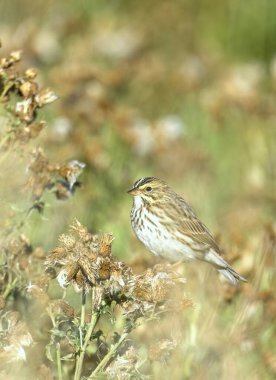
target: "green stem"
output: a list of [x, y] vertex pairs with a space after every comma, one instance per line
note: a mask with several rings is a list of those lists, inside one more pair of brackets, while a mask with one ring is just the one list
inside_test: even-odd
[[83, 330], [85, 323], [85, 318], [86, 300], [86, 296], [85, 289], [82, 290], [82, 295], [81, 302], [82, 302], [81, 306], [81, 310], [80, 327], [79, 325], [80, 333], [80, 340], [81, 348], [83, 345]]
[[79, 355], [77, 359], [74, 379], [80, 379], [81, 373], [82, 368], [81, 367], [80, 357], [83, 347], [83, 332], [85, 320], [85, 316], [86, 300], [86, 295], [84, 287], [82, 290], [81, 299], [81, 312], [79, 329], [80, 337], [80, 352], [77, 354]]
[[128, 335], [128, 333], [126, 332], [122, 334], [118, 342], [112, 346], [107, 354], [98, 365], [96, 368], [88, 378], [87, 380], [91, 380], [95, 378], [95, 377], [100, 371], [104, 369], [112, 357], [116, 355], [118, 349], [125, 340]]
[[4, 292], [3, 292], [2, 296], [4, 299], [8, 298], [9, 295], [11, 291], [15, 286], [17, 282], [17, 279], [12, 280], [14, 281], [9, 281], [6, 287]]
[[[74, 380], [80, 380], [83, 364], [84, 358], [86, 351], [86, 349], [89, 343], [90, 339], [98, 320], [99, 314], [98, 312], [93, 310], [93, 301], [92, 304], [92, 313], [91, 318], [88, 329], [86, 333], [84, 341], [82, 345], [81, 346], [79, 357], [77, 359], [76, 367], [75, 371]], [[93, 300], [93, 290], [92, 292], [92, 302]]]
[[12, 83], [7, 84], [4, 89], [0, 97], [1, 101], [4, 100], [5, 95], [7, 94], [10, 89], [14, 86], [14, 82], [10, 82]]
[[58, 380], [62, 380], [63, 378], [62, 373], [61, 360], [60, 345], [58, 342], [56, 346], [57, 348], [56, 356], [57, 362], [58, 376]]

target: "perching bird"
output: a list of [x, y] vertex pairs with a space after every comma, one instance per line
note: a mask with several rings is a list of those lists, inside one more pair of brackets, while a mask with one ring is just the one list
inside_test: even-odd
[[208, 229], [199, 219], [193, 210], [182, 197], [177, 194], [162, 180], [152, 177], [146, 177], [135, 182], [133, 188], [127, 192], [134, 197], [131, 213], [131, 223], [134, 231], [138, 238], [150, 251], [156, 255], [172, 261], [187, 261], [198, 260], [207, 262], [213, 266], [232, 283], [236, 284], [240, 281], [246, 281], [243, 277], [236, 272], [220, 255], [221, 251]]

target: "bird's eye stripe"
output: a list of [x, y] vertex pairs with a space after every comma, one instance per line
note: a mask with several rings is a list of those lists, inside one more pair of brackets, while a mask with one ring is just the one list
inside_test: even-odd
[[139, 179], [139, 180], [135, 182], [134, 186], [135, 188], [139, 186], [144, 180], [146, 178], [143, 178]]
[[151, 181], [155, 180], [155, 177], [144, 177], [146, 178], [142, 178], [135, 182], [134, 187], [135, 188], [142, 186], [148, 183], [149, 182], [153, 182]]

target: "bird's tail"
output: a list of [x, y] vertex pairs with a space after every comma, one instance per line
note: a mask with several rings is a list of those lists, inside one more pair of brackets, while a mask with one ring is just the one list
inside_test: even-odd
[[245, 282], [247, 282], [247, 280], [236, 272], [229, 264], [227, 267], [222, 269], [218, 269], [218, 272], [222, 274], [228, 281], [235, 285], [239, 283], [240, 281]]
[[247, 280], [235, 271], [220, 255], [213, 250], [210, 250], [207, 255], [206, 254], [205, 260], [209, 262], [217, 268], [218, 272], [222, 274], [229, 282], [235, 285], [239, 283], [240, 281], [245, 282], [247, 282]]

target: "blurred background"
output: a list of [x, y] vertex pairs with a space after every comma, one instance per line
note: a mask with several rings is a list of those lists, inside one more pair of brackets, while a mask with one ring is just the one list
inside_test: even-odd
[[[131, 229], [129, 216], [132, 200], [126, 192], [138, 178], [154, 176], [164, 179], [196, 209], [197, 213], [214, 234], [234, 268], [248, 279], [248, 283], [237, 289], [221, 282], [214, 270], [203, 264], [192, 263], [181, 267], [187, 279], [187, 292], [197, 305], [185, 318], [183, 343], [167, 364], [152, 363], [151, 374], [156, 379], [260, 379], [273, 379], [276, 372], [275, 328], [276, 302], [275, 292], [276, 130], [276, 2], [256, 0], [245, 2], [237, 0], [110, 1], [68, 0], [60, 1], [0, 0], [0, 19], [1, 57], [16, 49], [23, 50], [22, 66], [39, 68], [41, 83], [47, 83], [61, 98], [43, 113], [48, 125], [41, 135], [40, 143], [53, 161], [65, 162], [76, 158], [87, 165], [81, 177], [82, 186], [68, 202], [58, 201], [47, 206], [42, 217], [34, 215], [25, 229], [34, 245], [42, 244], [48, 250], [56, 246], [57, 238], [76, 217], [93, 232], [114, 232], [113, 253], [133, 266], [137, 272], [158, 262], [136, 239]], [[153, 332], [138, 331], [136, 335], [146, 342], [151, 340]], [[174, 334], [174, 326], [167, 326], [167, 334]]]

